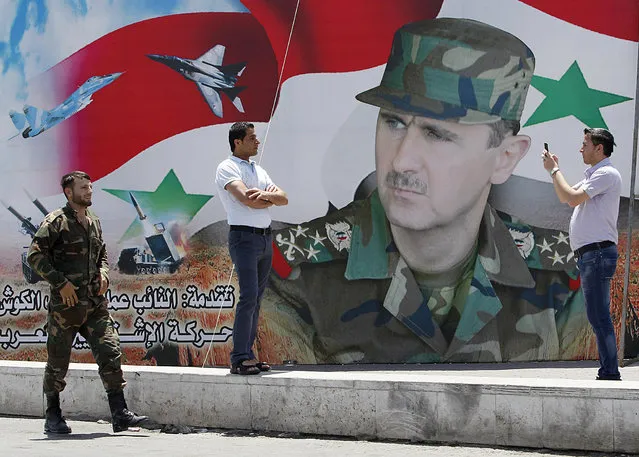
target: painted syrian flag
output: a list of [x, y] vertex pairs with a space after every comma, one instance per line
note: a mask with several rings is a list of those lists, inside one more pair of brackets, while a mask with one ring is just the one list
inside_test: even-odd
[[446, 0], [439, 15], [468, 17], [493, 24], [510, 32], [522, 39], [533, 51], [536, 57], [535, 74], [522, 118], [523, 132], [533, 138], [531, 151], [520, 163], [514, 174], [549, 183], [549, 178], [538, 162], [545, 141], [560, 156], [562, 170], [570, 183], [581, 180], [584, 166], [579, 153], [584, 127], [601, 127], [609, 129], [615, 136], [618, 147], [613, 157], [622, 174], [625, 195], [629, 195], [629, 190], [634, 122], [634, 102], [637, 80], [637, 42], [639, 38], [639, 3], [635, 0], [586, 0], [576, 3], [551, 0], [490, 0], [479, 2], [468, 2], [461, 0]]
[[[460, 0], [405, 0], [389, 1], [349, 0], [299, 0], [284, 0], [244, 0], [248, 13], [189, 13], [149, 19], [115, 30], [81, 49], [29, 84], [35, 90], [30, 105], [50, 107], [60, 102], [92, 76], [124, 72], [118, 79], [94, 94], [92, 104], [40, 136], [23, 140], [42, 151], [43, 162], [29, 168], [50, 177], [77, 168], [88, 172], [100, 188], [111, 189], [113, 195], [136, 191], [157, 195], [157, 210], [170, 214], [187, 211], [190, 233], [225, 217], [216, 197], [204, 207], [202, 202], [216, 193], [212, 178], [215, 167], [228, 153], [227, 136], [229, 123], [241, 120], [254, 122], [264, 145], [259, 158], [277, 184], [295, 196], [288, 206], [273, 211], [274, 219], [298, 223], [325, 214], [330, 203], [340, 208], [351, 201], [359, 184], [374, 168], [374, 139], [376, 108], [356, 102], [354, 95], [379, 83], [395, 30], [405, 23], [438, 16], [474, 18], [508, 30], [530, 45], [537, 57], [536, 73], [523, 116], [524, 132], [534, 138], [531, 152], [520, 164], [515, 174], [543, 181], [547, 179], [535, 153], [546, 140], [562, 158], [562, 168], [571, 180], [577, 180], [583, 168], [577, 151], [583, 127], [603, 120], [615, 134], [619, 148], [614, 160], [630, 164], [634, 90], [636, 79], [637, 3], [633, 0], [616, 0], [599, 9], [601, 1], [583, 0], [578, 13], [545, 0], [483, 0], [479, 3]], [[217, 116], [211, 106], [218, 102], [212, 88], [188, 80], [166, 62], [148, 56], [174, 56], [213, 65], [236, 75], [235, 91], [217, 93], [223, 116]], [[130, 203], [98, 192], [94, 199], [119, 239], [130, 221], [118, 221], [123, 211], [131, 211]], [[35, 180], [33, 192], [40, 197], [59, 194], [57, 179]], [[573, 106], [575, 113], [564, 113], [567, 95], [584, 104]], [[183, 208], [190, 195], [203, 197]], [[564, 76], [568, 91], [556, 90]], [[278, 98], [275, 94], [280, 75], [283, 82]], [[178, 195], [170, 205], [165, 195]], [[211, 52], [223, 45], [223, 55]]]
[[[554, 0], [484, 0], [477, 2], [462, 0], [445, 0], [440, 10], [439, 17], [465, 17], [492, 24], [517, 36], [530, 46], [536, 56], [537, 66], [522, 119], [523, 133], [532, 137], [531, 150], [515, 170], [516, 175], [538, 181], [549, 188], [548, 177], [538, 159], [544, 142], [550, 143], [552, 151], [560, 155], [562, 168], [570, 181], [576, 182], [581, 179], [584, 166], [578, 151], [582, 140], [584, 127], [605, 127], [614, 132], [618, 146], [614, 160], [624, 174], [625, 193], [628, 194], [634, 118], [634, 97], [637, 78], [637, 42], [639, 38], [639, 3], [634, 0], [616, 0], [612, 2], [585, 0], [576, 8], [573, 2], [558, 2]], [[351, 136], [335, 133], [334, 140], [326, 149], [325, 160], [315, 165], [324, 171], [323, 188], [330, 201], [339, 207], [346, 203], [343, 184], [349, 174], [360, 178], [372, 169], [373, 129], [364, 127], [374, 125], [374, 114], [364, 108], [358, 108], [340, 127]], [[273, 264], [284, 278], [290, 270], [284, 259], [278, 257]], [[349, 147], [336, 148], [335, 144], [343, 144], [350, 139]], [[358, 169], [347, 159], [354, 155]], [[563, 262], [570, 252], [564, 252]], [[352, 182], [351, 189], [360, 182]], [[531, 201], [528, 193], [524, 201]], [[552, 201], [556, 200], [550, 188]], [[309, 219], [293, 219], [294, 222]]]
[[[49, 88], [60, 102], [92, 76], [124, 72], [119, 79], [95, 94], [91, 109], [85, 109], [56, 126], [56, 155], [62, 169], [83, 169], [96, 180], [110, 173], [153, 145], [184, 132], [206, 126], [245, 120], [268, 122], [280, 73], [283, 81], [300, 74], [356, 71], [377, 66], [385, 62], [393, 32], [404, 23], [436, 16], [442, 1], [403, 0], [384, 2], [324, 0], [320, 2], [300, 0], [291, 43], [283, 73], [284, 58], [297, 4], [296, 0], [269, 2], [265, 0], [248, 0], [243, 2], [251, 13], [197, 13], [166, 16], [135, 23], [103, 36], [55, 66], [36, 80], [32, 86]], [[216, 95], [213, 87], [185, 80], [177, 67], [151, 56], [175, 56], [193, 61], [204, 56], [218, 44], [224, 47], [223, 61], [202, 63], [238, 77], [236, 87], [243, 88], [239, 94], [233, 87]], [[219, 98], [223, 109], [223, 118], [217, 115], [205, 98]], [[231, 104], [239, 96], [242, 102]]]

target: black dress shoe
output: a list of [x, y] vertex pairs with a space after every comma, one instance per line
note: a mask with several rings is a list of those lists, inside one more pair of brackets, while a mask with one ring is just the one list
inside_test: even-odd
[[605, 380], [616, 381], [620, 381], [622, 380], [620, 375], [598, 375], [596, 378], [596, 380]]

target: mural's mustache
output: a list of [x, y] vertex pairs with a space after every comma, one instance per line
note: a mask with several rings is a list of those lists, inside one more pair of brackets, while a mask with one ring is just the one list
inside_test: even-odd
[[385, 180], [387, 185], [390, 187], [403, 190], [407, 190], [422, 194], [426, 194], [427, 185], [417, 177], [413, 175], [405, 173], [401, 173], [394, 171], [390, 171], [387, 175]]

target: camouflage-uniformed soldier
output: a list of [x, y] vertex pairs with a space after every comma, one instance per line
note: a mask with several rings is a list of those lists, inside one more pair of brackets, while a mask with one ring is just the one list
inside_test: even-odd
[[34, 237], [28, 253], [28, 261], [32, 268], [50, 284], [51, 291], [47, 322], [47, 347], [48, 355], [43, 384], [47, 400], [45, 433], [70, 433], [71, 429], [61, 414], [59, 394], [66, 386], [65, 377], [67, 373], [74, 338], [78, 332], [87, 340], [99, 368], [99, 374], [107, 393], [112, 415], [114, 432], [122, 431], [146, 419], [128, 410], [123, 392], [125, 382], [121, 368], [121, 354], [119, 337], [113, 321], [107, 309], [108, 303], [104, 295], [108, 287], [108, 269], [106, 245], [103, 240], [100, 219], [88, 208], [92, 203], [92, 184], [89, 176], [84, 172], [76, 171], [62, 176], [61, 185], [67, 199], [67, 205], [47, 215]]
[[284, 357], [303, 363], [396, 362], [484, 362], [571, 359], [582, 346], [588, 328], [574, 261], [565, 233], [535, 228], [497, 212], [486, 203], [491, 185], [504, 182], [530, 147], [530, 137], [517, 134], [527, 91], [535, 67], [532, 50], [513, 35], [478, 21], [446, 18], [407, 24], [396, 33], [381, 85], [358, 95], [357, 100], [380, 107], [376, 135], [377, 189], [371, 195], [325, 217], [274, 233], [275, 272], [262, 304], [268, 333], [280, 335], [285, 343], [279, 349]]

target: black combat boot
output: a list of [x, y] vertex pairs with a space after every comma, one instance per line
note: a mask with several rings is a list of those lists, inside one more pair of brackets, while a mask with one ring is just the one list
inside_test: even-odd
[[128, 410], [123, 391], [115, 392], [108, 393], [108, 399], [112, 417], [112, 423], [113, 431], [116, 432], [126, 431], [130, 427], [135, 426], [148, 419], [148, 416], [139, 416], [133, 412]]
[[60, 434], [67, 434], [72, 432], [71, 428], [69, 427], [61, 413], [59, 394], [58, 392], [50, 394], [46, 394], [47, 400], [47, 405], [44, 428], [45, 433]]

